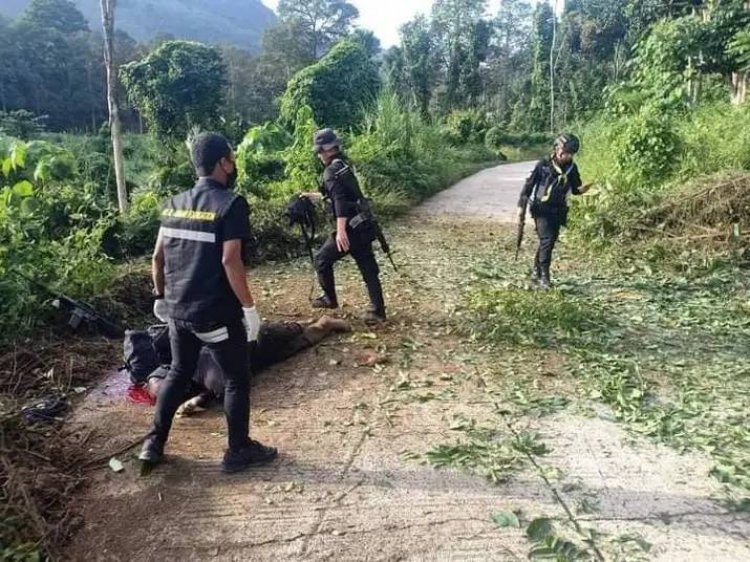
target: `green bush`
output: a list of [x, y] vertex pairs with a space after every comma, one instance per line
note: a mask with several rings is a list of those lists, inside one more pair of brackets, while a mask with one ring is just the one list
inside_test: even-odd
[[473, 109], [471, 110], [457, 110], [450, 113], [447, 117], [446, 122], [451, 134], [462, 143], [485, 143], [485, 135], [489, 127], [488, 121], [485, 113], [481, 110]]
[[[69, 155], [42, 145], [5, 139], [5, 144], [10, 147], [0, 154], [0, 250], [0, 341], [26, 334], [44, 319], [45, 311], [41, 305], [45, 297], [27, 278], [47, 283], [73, 296], [85, 297], [104, 290], [109, 283], [114, 270], [111, 261], [102, 251], [103, 240], [115, 221], [110, 211], [95, 195], [81, 188], [75, 175], [64, 181], [52, 182], [52, 172], [59, 162], [67, 161]], [[36, 173], [31, 173], [27, 165], [32, 166]]]
[[670, 116], [646, 110], [633, 117], [625, 118], [621, 128], [617, 134], [613, 148], [616, 162], [615, 172], [631, 186], [644, 185], [658, 185], [670, 176], [676, 167], [680, 141]]
[[239, 173], [238, 188], [242, 191], [264, 199], [269, 196], [268, 185], [283, 179], [286, 165], [283, 152], [292, 143], [292, 136], [275, 123], [268, 123], [260, 126], [252, 127], [245, 135], [242, 142], [237, 149], [237, 164]]
[[375, 101], [380, 87], [380, 80], [377, 68], [368, 54], [359, 42], [347, 39], [341, 41], [317, 63], [304, 69], [292, 78], [281, 100], [280, 110], [282, 122], [291, 129], [297, 119], [297, 113], [301, 107], [309, 106], [313, 110], [314, 121], [322, 126], [338, 129], [348, 129], [356, 126], [360, 123], [365, 109]]
[[[595, 182], [597, 187], [594, 193], [575, 200], [576, 212], [571, 227], [589, 241], [605, 244], [630, 239], [645, 226], [656, 230], [660, 224], [651, 224], [651, 210], [675, 198], [686, 197], [683, 185], [700, 183], [699, 179], [721, 172], [750, 170], [750, 107], [733, 107], [727, 103], [716, 103], [692, 110], [656, 115], [648, 110], [632, 115], [613, 116], [602, 114], [588, 124], [581, 132], [583, 149], [578, 161], [585, 180]], [[726, 216], [725, 221], [728, 225], [733, 217]], [[684, 216], [687, 225], [691, 218]]]

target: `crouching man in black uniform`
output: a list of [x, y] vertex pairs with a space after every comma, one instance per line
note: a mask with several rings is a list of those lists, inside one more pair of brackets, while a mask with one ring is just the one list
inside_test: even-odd
[[375, 239], [375, 231], [372, 222], [367, 220], [369, 209], [362, 209], [366, 203], [354, 172], [341, 151], [341, 141], [332, 129], [323, 129], [314, 134], [314, 150], [325, 166], [320, 194], [310, 193], [302, 194], [308, 196], [322, 196], [331, 202], [332, 212], [336, 220], [336, 231], [315, 255], [315, 266], [323, 294], [313, 302], [313, 307], [318, 308], [334, 309], [338, 307], [333, 265], [350, 253], [353, 257], [361, 273], [366, 285], [371, 303], [371, 307], [364, 319], [369, 324], [377, 324], [385, 321], [386, 313], [382, 287], [379, 277], [379, 268], [371, 245]]
[[224, 407], [228, 429], [228, 449], [224, 455], [223, 470], [230, 473], [272, 461], [277, 455], [277, 450], [249, 439], [249, 375], [247, 343], [257, 340], [260, 322], [247, 281], [242, 255], [243, 241], [250, 237], [249, 210], [246, 200], [232, 192], [237, 173], [232, 149], [224, 136], [210, 133], [197, 136], [191, 148], [191, 157], [199, 179], [194, 187], [168, 200], [163, 208], [159, 233], [153, 256], [153, 277], [155, 288], [154, 315], [169, 325], [172, 365], [157, 399], [153, 429], [146, 438], [139, 458], [146, 463], [155, 464], [161, 461], [174, 416], [194, 375], [202, 347], [208, 347], [225, 375]]
[[539, 283], [541, 288], [549, 289], [551, 285], [550, 272], [552, 253], [559, 236], [561, 228], [566, 225], [568, 212], [567, 198], [570, 194], [581, 195], [587, 192], [590, 187], [582, 185], [577, 165], [573, 162], [573, 158], [580, 148], [580, 140], [572, 134], [563, 134], [555, 140], [553, 154], [537, 163], [522, 190], [519, 202], [519, 214], [524, 215], [528, 206], [531, 215], [535, 220], [536, 229], [539, 239], [539, 246], [535, 257], [532, 280]]

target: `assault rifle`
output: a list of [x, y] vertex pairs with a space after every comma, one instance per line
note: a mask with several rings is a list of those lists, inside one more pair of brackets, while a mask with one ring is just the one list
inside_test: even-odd
[[390, 262], [394, 269], [394, 271], [398, 271], [397, 267], [392, 256], [390, 248], [386, 238], [378, 222], [374, 220], [375, 235], [380, 245], [382, 250], [387, 256]]
[[525, 227], [525, 223], [527, 211], [528, 202], [525, 202], [522, 207], [522, 211], [519, 212], [518, 221], [516, 241], [516, 248], [514, 261], [517, 261], [518, 259], [524, 236]]
[[100, 314], [90, 305], [84, 302], [76, 300], [56, 291], [41, 283], [22, 274], [21, 277], [53, 298], [51, 303], [54, 308], [65, 311], [70, 314], [68, 322], [68, 326], [75, 331], [79, 331], [83, 325], [93, 330], [110, 339], [122, 339], [124, 336], [124, 329], [116, 323]]

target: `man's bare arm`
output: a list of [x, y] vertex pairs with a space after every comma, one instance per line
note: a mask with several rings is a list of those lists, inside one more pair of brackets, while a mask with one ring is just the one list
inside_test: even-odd
[[246, 275], [244, 264], [242, 258], [242, 240], [230, 240], [223, 243], [222, 254], [222, 263], [232, 290], [244, 308], [249, 308], [254, 306], [254, 300], [250, 290]]

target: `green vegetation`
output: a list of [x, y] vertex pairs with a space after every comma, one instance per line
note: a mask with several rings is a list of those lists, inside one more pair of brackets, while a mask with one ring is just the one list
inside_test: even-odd
[[652, 271], [653, 264], [642, 260], [627, 269], [587, 259], [575, 261], [558, 290], [551, 293], [530, 292], [515, 284], [522, 272], [484, 263], [485, 274], [475, 279], [468, 295], [469, 316], [466, 327], [477, 340], [504, 347], [511, 344], [562, 352], [568, 373], [575, 379], [581, 400], [605, 403], [615, 417], [634, 431], [682, 449], [698, 449], [712, 456], [715, 464], [712, 474], [726, 484], [727, 502], [739, 509], [747, 509], [750, 501], [750, 466], [746, 452], [750, 437], [747, 399], [750, 364], [747, 360], [750, 328], [747, 318], [747, 289], [737, 281], [737, 271], [728, 267], [689, 280], [677, 274]]
[[321, 60], [297, 74], [290, 82], [286, 92], [281, 99], [281, 120], [287, 123], [294, 123], [299, 107], [308, 106], [313, 110], [314, 119], [319, 123], [323, 123], [332, 128], [350, 127], [359, 123], [363, 110], [372, 104], [377, 95], [380, 84], [377, 68], [360, 42], [343, 40], [339, 43]]
[[217, 123], [223, 99], [222, 92], [226, 85], [225, 78], [226, 69], [219, 50], [202, 44], [178, 41], [168, 41], [161, 45], [142, 60], [125, 65], [120, 70], [122, 82], [130, 98], [146, 120], [151, 131], [159, 137], [185, 138], [193, 127], [208, 129]]

